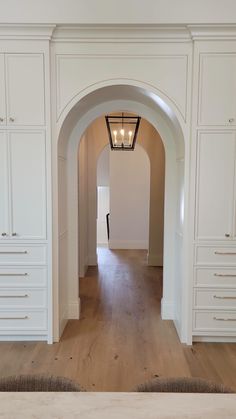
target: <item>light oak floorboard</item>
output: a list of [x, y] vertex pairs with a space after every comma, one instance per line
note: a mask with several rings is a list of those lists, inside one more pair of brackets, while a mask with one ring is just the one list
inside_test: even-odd
[[162, 294], [162, 269], [157, 267], [147, 267], [146, 262], [146, 252], [141, 250], [128, 250], [110, 251], [104, 248], [99, 248], [99, 266], [89, 268], [85, 278], [80, 279], [80, 294], [82, 306], [81, 319], [69, 321], [60, 342], [52, 345], [40, 342], [0, 343], [0, 376], [23, 373], [48, 373], [68, 377], [77, 381], [88, 391], [131, 391], [139, 384], [155, 377], [186, 376], [195, 376], [209, 379], [229, 386], [236, 390], [236, 344], [195, 343], [190, 347], [180, 343], [172, 321], [163, 321], [160, 317], [160, 305]]

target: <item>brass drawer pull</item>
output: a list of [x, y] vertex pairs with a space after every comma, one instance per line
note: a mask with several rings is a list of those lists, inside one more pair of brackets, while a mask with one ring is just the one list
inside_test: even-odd
[[0, 273], [0, 276], [28, 276], [28, 273]]
[[236, 255], [236, 252], [225, 252], [215, 251], [214, 254], [217, 255]]
[[25, 295], [0, 295], [0, 298], [26, 298], [30, 296], [27, 294], [23, 294]]
[[221, 318], [213, 317], [214, 320], [219, 321], [236, 321], [236, 318]]
[[22, 317], [0, 317], [0, 320], [22, 320], [29, 319], [29, 316], [26, 316]]
[[26, 251], [0, 251], [0, 254], [25, 254], [29, 253], [25, 250]]
[[222, 274], [214, 273], [214, 276], [219, 277], [236, 277], [236, 274]]
[[220, 296], [214, 295], [213, 297], [217, 299], [222, 299], [235, 300], [236, 298], [236, 296], [231, 296], [233, 297], [229, 296]]

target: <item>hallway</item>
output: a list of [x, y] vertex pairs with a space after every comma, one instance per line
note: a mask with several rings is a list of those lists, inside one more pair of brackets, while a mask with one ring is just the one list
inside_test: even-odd
[[195, 343], [192, 347], [180, 344], [173, 323], [169, 321], [162, 321], [160, 317], [160, 306], [162, 291], [162, 269], [146, 266], [146, 252], [139, 250], [127, 250], [111, 251], [101, 247], [98, 252], [99, 267], [90, 267], [85, 278], [80, 279], [80, 294], [82, 302], [81, 321], [70, 320], [65, 330], [61, 342], [53, 345], [38, 342], [0, 343], [0, 375], [35, 373], [47, 373], [69, 377], [79, 382], [88, 391], [130, 391], [138, 384], [157, 376], [196, 376], [206, 378], [229, 385], [236, 390], [235, 376], [236, 372], [236, 344]]

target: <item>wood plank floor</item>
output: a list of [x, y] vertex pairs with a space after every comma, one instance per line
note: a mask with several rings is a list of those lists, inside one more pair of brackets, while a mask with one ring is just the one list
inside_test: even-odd
[[236, 390], [236, 344], [195, 343], [192, 347], [180, 344], [172, 321], [162, 321], [160, 317], [160, 304], [162, 293], [162, 269], [146, 266], [146, 253], [142, 251], [110, 251], [102, 247], [99, 251], [99, 266], [89, 268], [86, 278], [80, 279], [80, 294], [82, 302], [81, 321], [72, 320], [68, 323], [60, 343], [49, 345], [45, 343], [0, 343], [0, 376], [23, 373], [48, 373], [65, 376], [76, 380], [88, 391], [128, 391], [134, 389], [136, 385], [157, 376], [163, 377], [174, 376], [195, 376], [210, 379], [230, 386]]

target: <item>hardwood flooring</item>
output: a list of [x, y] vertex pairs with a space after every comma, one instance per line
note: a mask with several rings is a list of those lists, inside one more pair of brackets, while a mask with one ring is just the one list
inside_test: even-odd
[[236, 390], [236, 344], [195, 343], [192, 347], [180, 344], [173, 323], [160, 319], [160, 304], [162, 293], [162, 268], [147, 267], [145, 262], [147, 254], [143, 251], [110, 251], [104, 248], [99, 248], [99, 267], [90, 267], [86, 277], [80, 280], [80, 294], [82, 305], [81, 319], [69, 321], [60, 342], [53, 345], [35, 342], [0, 343], [0, 376], [23, 373], [47, 373], [69, 377], [79, 382], [88, 391], [128, 391], [134, 389], [136, 385], [157, 376], [163, 377], [174, 376], [197, 376], [226, 384]]

